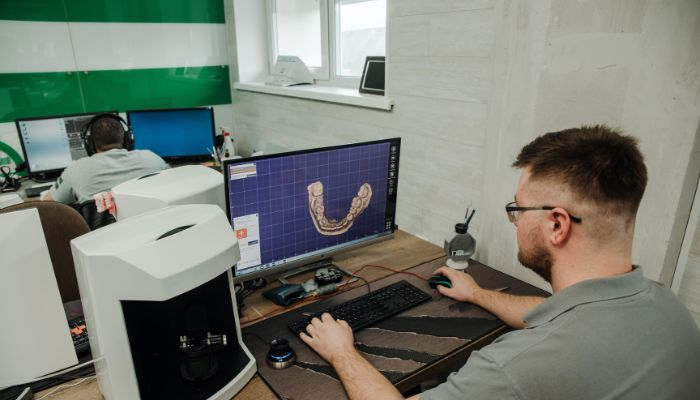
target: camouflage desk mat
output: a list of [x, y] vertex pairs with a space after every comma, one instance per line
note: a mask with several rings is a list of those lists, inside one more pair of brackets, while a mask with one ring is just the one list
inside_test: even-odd
[[[372, 291], [404, 279], [432, 296], [432, 300], [410, 309], [355, 333], [356, 347], [366, 359], [394, 384], [401, 380], [467, 345], [471, 342], [505, 325], [492, 314], [474, 305], [455, 301], [443, 296], [429, 287], [427, 282], [407, 274], [394, 274], [371, 283]], [[284, 399], [304, 400], [329, 399], [348, 399], [346, 394], [333, 368], [306, 345], [287, 328], [287, 323], [298, 318], [304, 313], [313, 313], [367, 293], [367, 286], [361, 286], [340, 294], [267, 319], [243, 329], [243, 340], [255, 357], [259, 374], [278, 396]], [[467, 270], [481, 286], [488, 288], [509, 287], [508, 293], [526, 295], [548, 295], [544, 291], [479, 263], [473, 261]], [[268, 367], [265, 361], [269, 341], [275, 338], [286, 338], [297, 355], [296, 363], [289, 368], [278, 370]], [[428, 278], [435, 269], [444, 264], [446, 259], [442, 258], [406, 270]]]

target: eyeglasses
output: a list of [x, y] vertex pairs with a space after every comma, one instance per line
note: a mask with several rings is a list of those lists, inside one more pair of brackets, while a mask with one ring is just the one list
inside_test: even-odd
[[[511, 202], [505, 205], [505, 209], [507, 213], [509, 221], [512, 223], [516, 223], [519, 218], [520, 213], [525, 211], [538, 210], [552, 210], [556, 207], [551, 206], [531, 207], [520, 207], [516, 205], [516, 202]], [[581, 223], [582, 219], [569, 214], [571, 220], [576, 223]]]

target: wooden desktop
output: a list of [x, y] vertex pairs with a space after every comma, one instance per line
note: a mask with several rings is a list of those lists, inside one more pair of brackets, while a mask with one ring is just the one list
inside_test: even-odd
[[[395, 270], [404, 270], [418, 266], [415, 270], [423, 276], [429, 276], [433, 269], [438, 267], [444, 263], [444, 253], [438, 246], [401, 231], [397, 231], [394, 238], [350, 251], [337, 256], [333, 259], [338, 266], [353, 272], [363, 269], [359, 275], [372, 283], [394, 274], [391, 270], [379, 268], [362, 268], [368, 265], [376, 265]], [[404, 391], [416, 385], [431, 374], [459, 367], [470, 352], [484, 346], [506, 331], [507, 327], [501, 323], [497, 328], [433, 363], [398, 383], [397, 387]], [[271, 318], [308, 305], [308, 302], [283, 309], [261, 296], [263, 290], [259, 290], [243, 300], [245, 306], [240, 316], [242, 328], [250, 328], [265, 321], [269, 323]], [[45, 399], [59, 399], [82, 400], [102, 398], [96, 380], [90, 379], [78, 385], [59, 390]], [[479, 276], [476, 281], [491, 280], [499, 285], [505, 282], [514, 289], [512, 293], [525, 294], [546, 294], [538, 289], [479, 264]], [[257, 375], [233, 398], [239, 400], [262, 400], [278, 398], [274, 391]], [[312, 277], [312, 271], [289, 279], [294, 283], [299, 283]], [[51, 388], [37, 394], [37, 398], [45, 395], [56, 388]], [[361, 280], [348, 286], [357, 287], [365, 285]], [[275, 281], [265, 289], [279, 284]], [[75, 380], [66, 384], [74, 384], [80, 381]], [[246, 343], [251, 339], [245, 336]], [[343, 292], [351, 289], [343, 288]]]

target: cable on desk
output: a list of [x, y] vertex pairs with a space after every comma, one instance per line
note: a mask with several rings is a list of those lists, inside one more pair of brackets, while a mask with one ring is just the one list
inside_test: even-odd
[[370, 264], [366, 264], [360, 268], [354, 273], [357, 274], [367, 267], [383, 269], [399, 274], [404, 274], [413, 276], [423, 281], [427, 281], [428, 279], [417, 274], [412, 272], [397, 270], [383, 266]]
[[[316, 300], [330, 298], [346, 292], [355, 288], [357, 288], [353, 287], [345, 290], [339, 290], [333, 293], [325, 295], [307, 297], [294, 304], [299, 305], [307, 303]], [[240, 322], [242, 324], [249, 324], [279, 314], [290, 311], [286, 309], [282, 308], [283, 309], [278, 309], [262, 315], [258, 317]], [[369, 282], [365, 279], [356, 275], [355, 277], [363, 281], [365, 285], [369, 286]]]
[[83, 378], [79, 381], [75, 383], [71, 384], [67, 384], [61, 385], [55, 388], [43, 396], [37, 399], [37, 400], [41, 400], [53, 394], [58, 391], [63, 389], [77, 386], [82, 384], [89, 380], [95, 379], [97, 377], [95, 376], [88, 376], [90, 377]]
[[5, 398], [6, 394], [19, 388], [30, 387], [33, 392], [35, 393], [75, 379], [83, 378], [96, 375], [92, 364], [95, 360], [90, 360], [80, 364], [53, 374], [41, 377], [25, 383], [13, 385], [2, 390], [0, 390], [0, 398]]

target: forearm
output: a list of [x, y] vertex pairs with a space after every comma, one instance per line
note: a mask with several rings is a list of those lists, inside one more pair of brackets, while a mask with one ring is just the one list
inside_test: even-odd
[[535, 307], [543, 302], [546, 298], [533, 296], [517, 296], [485, 289], [474, 292], [473, 298], [473, 303], [483, 308], [496, 315], [508, 325], [515, 328], [524, 328], [523, 316]]
[[334, 356], [331, 364], [335, 369], [343, 384], [350, 399], [355, 400], [382, 399], [404, 399], [400, 392], [376, 369], [356, 351]]

